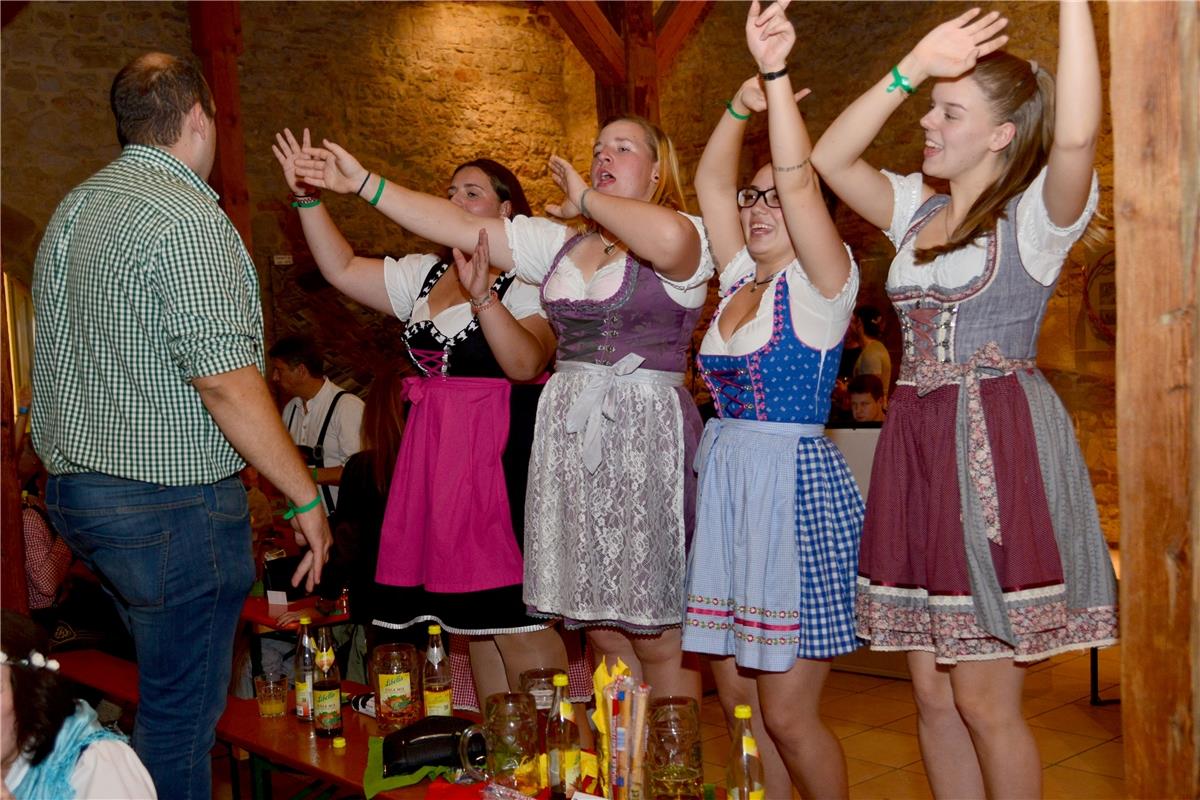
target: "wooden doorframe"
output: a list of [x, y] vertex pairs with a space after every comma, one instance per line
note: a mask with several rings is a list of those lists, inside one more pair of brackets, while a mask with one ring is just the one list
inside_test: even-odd
[[1154, 3], [1110, 2], [1111, 102], [1114, 137], [1114, 199], [1118, 289], [1117, 410], [1121, 522], [1122, 708], [1126, 791], [1129, 797], [1187, 798], [1200, 796], [1200, 577], [1195, 560], [1200, 556], [1200, 393], [1196, 384], [1200, 330], [1196, 291], [1200, 276], [1200, 28], [1196, 2]]

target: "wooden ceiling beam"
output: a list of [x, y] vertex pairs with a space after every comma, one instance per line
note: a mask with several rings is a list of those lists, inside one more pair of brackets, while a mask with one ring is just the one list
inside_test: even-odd
[[661, 5], [655, 16], [655, 26], [657, 31], [656, 54], [657, 75], [666, 75], [692, 31], [700, 25], [713, 6], [712, 0], [669, 0]]
[[598, 82], [612, 86], [624, 85], [627, 77], [624, 43], [597, 3], [592, 0], [586, 0], [581, 2], [549, 2], [544, 5], [591, 67]]

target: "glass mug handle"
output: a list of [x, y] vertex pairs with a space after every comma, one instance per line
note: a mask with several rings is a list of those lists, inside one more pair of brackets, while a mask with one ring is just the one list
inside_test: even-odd
[[476, 723], [463, 730], [458, 742], [459, 756], [463, 768], [471, 778], [477, 781], [488, 781], [488, 775], [472, 763], [469, 753], [469, 747], [471, 736], [485, 736], [482, 727]]

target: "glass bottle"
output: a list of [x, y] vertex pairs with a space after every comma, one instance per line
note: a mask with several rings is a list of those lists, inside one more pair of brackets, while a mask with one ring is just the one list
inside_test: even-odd
[[578, 782], [580, 771], [580, 747], [579, 730], [574, 718], [574, 708], [567, 695], [568, 675], [559, 673], [553, 676], [554, 691], [545, 734], [549, 786], [551, 800], [566, 800], [572, 786]]
[[426, 652], [426, 658], [422, 672], [422, 679], [425, 716], [452, 716], [452, 682], [451, 667], [442, 643], [440, 625], [433, 624], [428, 627], [429, 640]]
[[307, 615], [300, 616], [294, 662], [295, 714], [301, 720], [310, 722], [313, 718], [313, 687], [315, 667], [315, 642], [310, 630], [311, 618]]
[[735, 722], [732, 747], [726, 774], [727, 797], [731, 800], [765, 800], [764, 773], [756, 742], [751, 727], [752, 711], [750, 705], [737, 705], [734, 712]]
[[315, 670], [313, 689], [313, 718], [315, 731], [318, 736], [331, 738], [342, 735], [343, 729], [341, 706], [341, 686], [340, 671], [336, 661], [334, 639], [328, 626], [319, 627], [316, 639]]

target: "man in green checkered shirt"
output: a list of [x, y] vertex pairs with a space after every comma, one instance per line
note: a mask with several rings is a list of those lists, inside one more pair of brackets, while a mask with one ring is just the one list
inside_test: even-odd
[[104, 577], [125, 613], [136, 643], [141, 694], [132, 742], [163, 798], [211, 798], [210, 751], [229, 685], [234, 631], [254, 576], [247, 499], [237, 474], [247, 460], [291, 499], [298, 542], [310, 546], [294, 580], [318, 581], [331, 536], [315, 487], [282, 423], [265, 383], [261, 309], [256, 270], [237, 233], [206, 182], [216, 154], [215, 108], [209, 88], [195, 68], [159, 52], [133, 60], [115, 77], [110, 98], [123, 151], [117, 159], [77, 187], [58, 205], [40, 247], [34, 271], [35, 334], [32, 419], [34, 444], [51, 475], [46, 498], [51, 518], [73, 550]]

